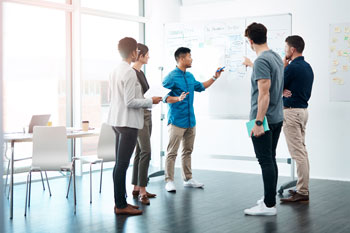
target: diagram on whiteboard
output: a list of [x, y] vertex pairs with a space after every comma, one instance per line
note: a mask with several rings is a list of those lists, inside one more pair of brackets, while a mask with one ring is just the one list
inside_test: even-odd
[[329, 44], [330, 58], [329, 64], [330, 70], [329, 69], [330, 78], [330, 97], [332, 101], [350, 101], [350, 38], [350, 23], [344, 23], [342, 24], [338, 24], [330, 25], [330, 39]]
[[179, 47], [187, 47], [191, 49], [192, 58], [194, 59], [193, 63], [193, 67], [191, 72], [199, 74], [201, 77], [206, 78], [218, 67], [225, 66], [225, 71], [230, 74], [225, 75], [231, 78], [244, 78], [246, 72], [245, 68], [242, 64], [242, 58], [245, 53], [246, 48], [244, 42], [244, 38], [245, 20], [232, 20], [226, 22], [181, 24], [167, 25], [166, 28], [166, 59], [169, 64], [166, 64], [172, 68], [175, 66], [174, 55], [174, 51]]
[[188, 71], [192, 73], [197, 80], [202, 82], [207, 80], [214, 75], [217, 68], [225, 66], [225, 70], [219, 79], [204, 93], [197, 95], [195, 99], [195, 107], [197, 115], [207, 115], [215, 118], [240, 119], [248, 119], [250, 108], [250, 96], [251, 86], [250, 82], [251, 68], [246, 68], [243, 64], [245, 55], [254, 62], [256, 55], [251, 49], [244, 36], [245, 29], [250, 23], [255, 22], [264, 24], [268, 28], [267, 38], [268, 46], [282, 57], [284, 57], [285, 38], [291, 34], [291, 14], [285, 14], [283, 15], [267, 16], [216, 20], [185, 23], [166, 24], [164, 28], [165, 45], [164, 50], [164, 71], [165, 75], [175, 68], [176, 64], [174, 53], [178, 47], [186, 47], [190, 48], [193, 61], [192, 66]]

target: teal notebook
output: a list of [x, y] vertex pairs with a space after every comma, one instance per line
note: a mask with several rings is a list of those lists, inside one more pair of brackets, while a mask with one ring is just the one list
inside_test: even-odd
[[[256, 119], [252, 120], [246, 123], [248, 134], [249, 138], [251, 134], [251, 132], [255, 124]], [[265, 115], [263, 123], [264, 131], [266, 131], [270, 130], [268, 124], [266, 116]]]

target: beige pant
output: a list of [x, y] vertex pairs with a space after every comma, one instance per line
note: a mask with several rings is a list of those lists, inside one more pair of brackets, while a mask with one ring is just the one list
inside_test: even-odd
[[196, 127], [190, 128], [181, 128], [170, 124], [168, 129], [169, 133], [169, 143], [168, 143], [166, 160], [165, 169], [165, 178], [166, 182], [174, 180], [174, 172], [175, 162], [180, 144], [182, 141], [182, 178], [186, 181], [192, 178], [191, 161], [191, 156], [193, 149], [196, 131]]
[[308, 155], [305, 144], [305, 132], [306, 126], [308, 119], [308, 110], [300, 108], [290, 108], [288, 109], [284, 109], [284, 116], [283, 129], [291, 157], [295, 160], [297, 167], [297, 173], [298, 179], [296, 187], [298, 193], [305, 195], [309, 195], [309, 171], [310, 169], [309, 164]]

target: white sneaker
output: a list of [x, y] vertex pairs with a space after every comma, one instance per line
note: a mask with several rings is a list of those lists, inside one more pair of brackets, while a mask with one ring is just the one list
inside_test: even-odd
[[183, 183], [185, 187], [201, 188], [205, 187], [204, 186], [204, 184], [202, 183], [200, 183], [193, 179], [191, 179], [187, 181], [183, 181], [185, 182]]
[[168, 192], [176, 192], [176, 188], [174, 182], [172, 181], [170, 181], [166, 183], [165, 188]]
[[277, 210], [276, 207], [270, 207], [272, 208], [266, 207], [266, 206], [264, 202], [259, 200], [258, 203], [259, 201], [258, 205], [253, 207], [249, 209], [245, 209], [244, 212], [247, 215], [261, 215], [268, 216], [275, 215], [277, 214]]
[[257, 202], [257, 206], [258, 205], [262, 202], [264, 201], [264, 196], [262, 196], [261, 199], [260, 198]]

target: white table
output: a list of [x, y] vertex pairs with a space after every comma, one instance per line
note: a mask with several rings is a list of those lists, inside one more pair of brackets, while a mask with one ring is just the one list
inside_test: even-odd
[[[13, 178], [14, 172], [14, 147], [15, 143], [26, 142], [32, 142], [33, 138], [33, 134], [25, 133], [7, 133], [9, 134], [4, 134], [4, 142], [7, 143], [11, 143], [11, 171], [10, 175], [11, 179], [10, 186], [10, 219], [13, 219], [13, 192], [14, 176]], [[93, 130], [85, 131], [79, 130], [75, 130], [71, 128], [67, 128], [67, 138], [69, 139], [73, 139], [73, 156], [75, 156], [75, 152], [76, 138], [90, 137], [99, 135], [99, 131], [95, 129]]]

